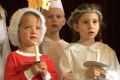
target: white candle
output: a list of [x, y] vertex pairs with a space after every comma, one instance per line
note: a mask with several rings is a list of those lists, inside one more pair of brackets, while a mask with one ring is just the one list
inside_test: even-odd
[[35, 43], [36, 53], [36, 61], [40, 61], [40, 56], [38, 44]]
[[100, 62], [100, 49], [97, 49], [97, 62]]

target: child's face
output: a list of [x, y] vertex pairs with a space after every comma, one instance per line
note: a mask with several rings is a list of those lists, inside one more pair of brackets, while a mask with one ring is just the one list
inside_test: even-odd
[[60, 31], [62, 27], [65, 23], [65, 19], [64, 14], [62, 10], [63, 9], [56, 8], [52, 8], [48, 11], [47, 11], [44, 13], [46, 20], [47, 32], [51, 33], [55, 33]]
[[40, 39], [41, 27], [41, 20], [36, 16], [32, 14], [28, 14], [30, 13], [26, 14], [22, 17], [21, 22], [19, 28], [19, 35], [21, 46], [32, 46], [36, 43], [38, 43]]
[[84, 40], [88, 40], [93, 39], [95, 38], [99, 30], [99, 26], [100, 26], [98, 15], [95, 13], [84, 13], [80, 18], [78, 24], [74, 24], [74, 29], [79, 32], [80, 36], [80, 39]]

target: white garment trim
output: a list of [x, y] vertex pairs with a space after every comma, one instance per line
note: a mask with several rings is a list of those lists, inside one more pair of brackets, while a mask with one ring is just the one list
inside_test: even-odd
[[29, 69], [24, 72], [24, 73], [26, 77], [28, 80], [33, 80], [31, 79], [35, 76], [30, 69]]
[[[30, 69], [29, 69], [24, 72], [24, 73], [26, 77], [28, 80], [33, 80], [31, 79], [35, 76]], [[44, 80], [50, 80], [51, 78], [51, 76], [49, 72], [48, 71], [44, 78]]]
[[[24, 56], [34, 56], [36, 55], [32, 53], [28, 53], [17, 50], [16, 53], [17, 53]], [[42, 56], [42, 54], [39, 54], [39, 56]]]
[[51, 76], [49, 72], [48, 71], [44, 78], [44, 80], [50, 80], [51, 78]]

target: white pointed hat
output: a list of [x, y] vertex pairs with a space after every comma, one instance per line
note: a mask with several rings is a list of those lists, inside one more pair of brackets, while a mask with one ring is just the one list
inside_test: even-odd
[[63, 10], [64, 10], [63, 7], [61, 0], [50, 0], [50, 5], [51, 3], [50, 7], [53, 8], [59, 8]]

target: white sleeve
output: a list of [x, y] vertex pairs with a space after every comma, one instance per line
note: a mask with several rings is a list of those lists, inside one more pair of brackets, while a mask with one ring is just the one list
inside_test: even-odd
[[[26, 77], [28, 80], [32, 80], [32, 79], [35, 75], [32, 73], [30, 69], [29, 69], [24, 72], [24, 73]], [[50, 80], [51, 78], [51, 76], [49, 72], [48, 71], [44, 78], [44, 80]]]
[[28, 80], [32, 80], [32, 79], [35, 75], [32, 73], [30, 69], [29, 69], [24, 72], [24, 73], [26, 77]]
[[107, 71], [106, 76], [106, 80], [120, 80], [120, 71]]
[[51, 78], [51, 76], [49, 72], [48, 71], [44, 78], [44, 80], [50, 80]]
[[72, 58], [70, 54], [69, 50], [65, 50], [65, 53], [60, 60], [59, 67], [60, 65], [60, 70], [61, 80], [63, 80], [63, 78], [71, 72], [72, 72], [73, 68], [73, 63]]

